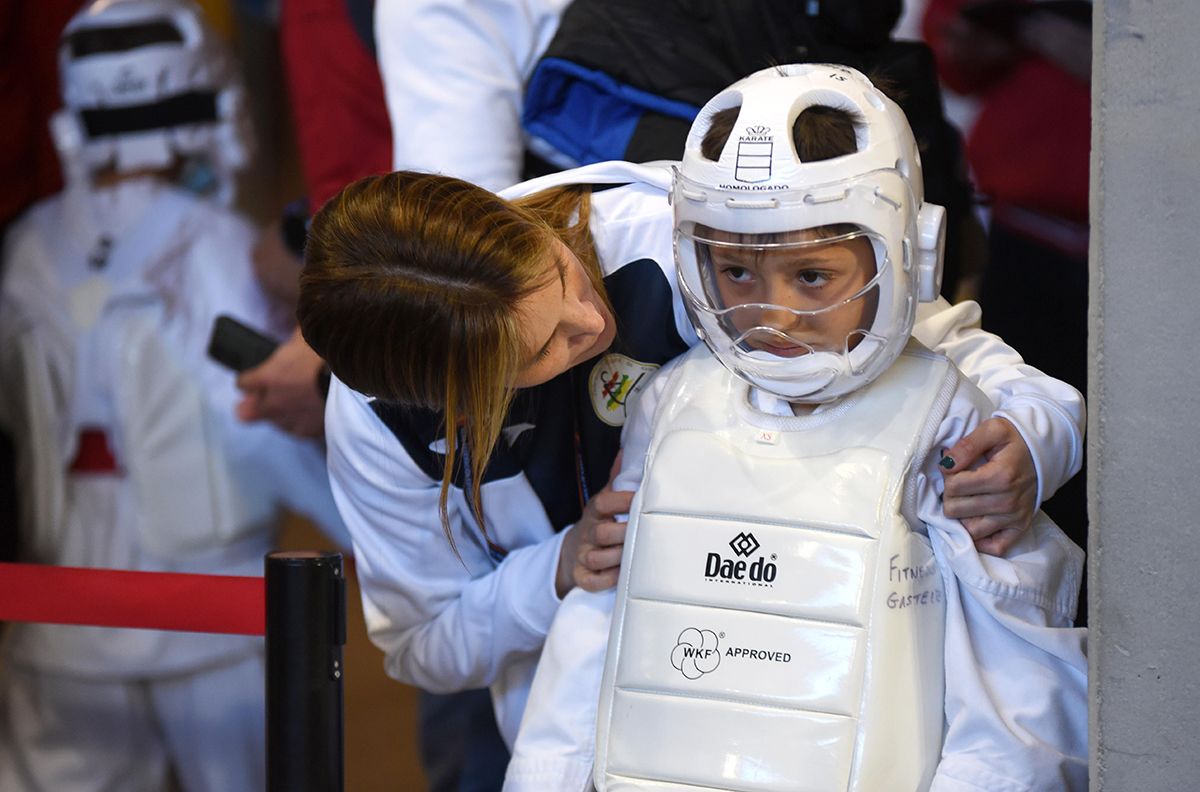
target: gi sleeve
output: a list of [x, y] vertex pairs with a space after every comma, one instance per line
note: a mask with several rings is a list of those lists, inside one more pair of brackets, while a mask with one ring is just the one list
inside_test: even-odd
[[379, 0], [375, 10], [375, 29], [378, 55], [393, 135], [393, 164], [397, 169], [411, 168], [459, 177], [493, 190], [514, 184], [520, 177], [524, 148], [520, 123], [524, 83], [538, 57], [548, 46], [567, 0], [481, 0], [467, 4], [442, 0]]
[[[24, 398], [27, 388], [25, 382], [27, 375], [22, 364], [22, 358], [18, 344], [21, 335], [27, 331], [28, 320], [23, 315], [20, 305], [8, 299], [4, 292], [0, 290], [0, 379], [6, 386], [0, 389], [0, 428], [10, 431], [21, 422], [24, 411]], [[4, 274], [0, 268], [0, 278]]]
[[[593, 593], [575, 589], [565, 597], [551, 627], [538, 665], [505, 779], [504, 792], [540, 792], [548, 790], [587, 792], [590, 788], [594, 760], [599, 698], [616, 590]], [[643, 478], [645, 459], [652, 436], [653, 416], [673, 367], [669, 364], [657, 373], [633, 407], [622, 434], [622, 464], [612, 486], [616, 490], [636, 491]]]
[[[263, 425], [250, 437], [258, 464], [273, 475], [275, 493], [279, 503], [288, 509], [309, 519], [340, 549], [346, 551], [351, 549], [350, 538], [338, 511], [329, 487], [324, 452], [317, 442], [288, 435], [272, 426]], [[243, 427], [238, 434], [246, 434]]]
[[552, 625], [539, 662], [503, 786], [504, 792], [542, 792], [547, 789], [562, 792], [586, 792], [590, 789], [594, 759], [599, 696], [615, 597], [615, 589], [594, 593], [575, 588], [566, 596]]
[[1038, 479], [1038, 504], [1044, 502], [1081, 468], [1086, 408], [1082, 395], [1069, 385], [1025, 364], [1019, 354], [996, 336], [979, 329], [980, 311], [977, 302], [965, 301], [952, 306], [940, 297], [935, 303], [921, 305], [912, 334], [923, 344], [949, 357], [958, 367], [997, 407], [985, 415], [1001, 417], [1013, 424], [1031, 452]]
[[[23, 339], [31, 334], [40, 313], [43, 324], [61, 328], [57, 335], [63, 342], [53, 345], [54, 368], [73, 366], [75, 356], [70, 318], [59, 317], [52, 302], [60, 292], [47, 261], [48, 252], [39, 244], [35, 223], [30, 215], [25, 215], [12, 223], [5, 234], [0, 252], [0, 383], [0, 426], [14, 432], [28, 421], [28, 410], [38, 406], [27, 404], [37, 388], [30, 385], [26, 350], [22, 348]], [[65, 396], [69, 389], [66, 381], [42, 395], [48, 413], [66, 411]]]
[[[942, 515], [940, 504], [942, 477], [936, 473], [937, 453], [931, 453], [917, 474], [918, 515], [927, 527], [946, 590], [945, 673], [946, 737], [931, 792], [1056, 792], [1088, 789], [1086, 629], [1072, 627], [1084, 554], [1041, 512], [1032, 527], [1004, 557], [980, 555], [963, 525]], [[953, 444], [990, 412], [990, 405], [978, 390], [965, 381], [959, 388], [933, 449]]]
[[[279, 336], [287, 324], [279, 319], [280, 309], [271, 301], [254, 274], [251, 252], [260, 231], [244, 221], [226, 214], [203, 214], [206, 224], [198, 230], [189, 254], [194, 258], [182, 295], [165, 295], [165, 300], [192, 300], [194, 310], [204, 319], [193, 325], [181, 317], [177, 320], [188, 335], [187, 346], [198, 358], [196, 364], [209, 419], [213, 424], [214, 440], [234, 470], [242, 490], [259, 488], [269, 494], [275, 507], [285, 507], [312, 520], [340, 549], [350, 549], [349, 537], [329, 489], [323, 448], [317, 441], [293, 437], [267, 421], [243, 422], [236, 414], [236, 406], [244, 395], [236, 386], [236, 374], [208, 358], [205, 351], [216, 316], [226, 314], [269, 335]], [[155, 390], [162, 375], [150, 370], [148, 391]], [[130, 399], [132, 413], [142, 410], [135, 393]]]

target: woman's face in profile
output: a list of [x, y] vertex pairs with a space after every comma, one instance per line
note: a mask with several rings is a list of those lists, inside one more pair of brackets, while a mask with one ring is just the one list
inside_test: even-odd
[[517, 314], [522, 324], [522, 364], [515, 383], [515, 387], [530, 387], [544, 383], [573, 367], [605, 351], [611, 344], [615, 335], [615, 320], [594, 288], [582, 263], [561, 241], [555, 240], [551, 254], [547, 257], [546, 266], [549, 276], [544, 285], [518, 303]]

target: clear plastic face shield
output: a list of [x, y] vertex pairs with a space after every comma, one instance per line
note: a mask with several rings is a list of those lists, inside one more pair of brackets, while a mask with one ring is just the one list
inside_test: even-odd
[[694, 322], [703, 339], [725, 365], [752, 384], [788, 400], [820, 402], [837, 398], [878, 376], [907, 340], [916, 307], [916, 225], [913, 213], [902, 210], [914, 201], [904, 180], [892, 171], [877, 171], [804, 190], [750, 195], [699, 185], [678, 174], [672, 198], [676, 214], [675, 244], [680, 286]]
[[818, 352], [846, 355], [865, 341], [883, 342], [871, 332], [880, 305], [880, 285], [891, 266], [882, 237], [870, 231], [847, 223], [788, 232], [752, 234], [725, 231], [686, 221], [676, 231], [679, 257], [693, 257], [703, 294], [687, 294], [694, 309], [709, 314], [734, 348], [769, 365], [772, 358], [790, 359]]
[[[918, 300], [934, 300], [938, 287], [945, 212], [923, 200], [919, 152], [903, 113], [859, 72], [834, 64], [794, 64], [754, 73], [714, 97], [702, 109], [690, 132], [672, 189], [678, 281], [698, 334], [726, 367], [751, 384], [790, 401], [828, 402], [864, 386], [883, 373], [908, 342]], [[839, 133], [803, 159], [795, 136], [828, 127]], [[805, 113], [820, 109], [803, 124]]]

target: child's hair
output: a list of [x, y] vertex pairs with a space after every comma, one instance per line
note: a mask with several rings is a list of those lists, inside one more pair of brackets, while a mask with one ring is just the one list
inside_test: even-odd
[[[824, 105], [808, 107], [798, 115], [793, 125], [793, 140], [799, 160], [809, 162], [830, 159], [857, 151], [855, 126], [864, 122], [856, 113]], [[701, 144], [701, 154], [708, 159], [717, 161], [734, 128], [741, 106], [726, 109], [715, 113]]]
[[[460, 457], [471, 484], [467, 498], [482, 522], [480, 484], [514, 394], [514, 382], [522, 362], [523, 344], [518, 303], [557, 276], [554, 240], [561, 240], [582, 261], [600, 295], [605, 293], [588, 228], [589, 190], [581, 186], [559, 187], [512, 203], [466, 181], [437, 175], [401, 171], [355, 181], [329, 200], [313, 218], [306, 247], [297, 316], [305, 340], [349, 387], [388, 402], [441, 412], [446, 448], [439, 507], [444, 532], [457, 553], [447, 514], [448, 489]], [[465, 448], [459, 447], [459, 427]]]

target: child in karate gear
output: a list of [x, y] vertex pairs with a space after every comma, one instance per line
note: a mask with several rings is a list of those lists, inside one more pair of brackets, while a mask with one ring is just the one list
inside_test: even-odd
[[[265, 425], [244, 425], [234, 417], [234, 374], [207, 359], [205, 351], [215, 316], [227, 314], [266, 331], [285, 332], [254, 278], [250, 255], [255, 233], [249, 223], [220, 204], [232, 196], [232, 177], [246, 160], [239, 91], [226, 56], [195, 5], [183, 0], [108, 0], [84, 7], [64, 29], [60, 52], [65, 107], [52, 123], [67, 179], [65, 192], [37, 204], [7, 234], [0, 314], [0, 419], [17, 437], [22, 478], [21, 560], [51, 565], [259, 576], [283, 505], [315, 519], [344, 545], [343, 529], [329, 490], [321, 449]], [[15, 623], [6, 638], [0, 704], [0, 788], [6, 790], [162, 790], [172, 769], [184, 790], [261, 790], [265, 775], [263, 642], [258, 637]], [[206, 198], [179, 186], [181, 180], [210, 193]]]
[[619, 488], [636, 490], [616, 592], [568, 594], [548, 635], [508, 772], [506, 789], [605, 790], [1083, 790], [1087, 784], [1085, 630], [1073, 628], [1083, 553], [1043, 515], [1003, 558], [979, 555], [962, 525], [941, 512], [940, 454], [992, 412], [992, 404], [947, 361], [910, 338], [916, 304], [937, 295], [943, 228], [942, 209], [924, 203], [919, 157], [904, 114], [859, 73], [836, 65], [803, 65], [756, 73], [719, 94], [701, 110], [672, 190], [678, 275], [693, 324], [706, 343], [659, 371], [626, 424]]

